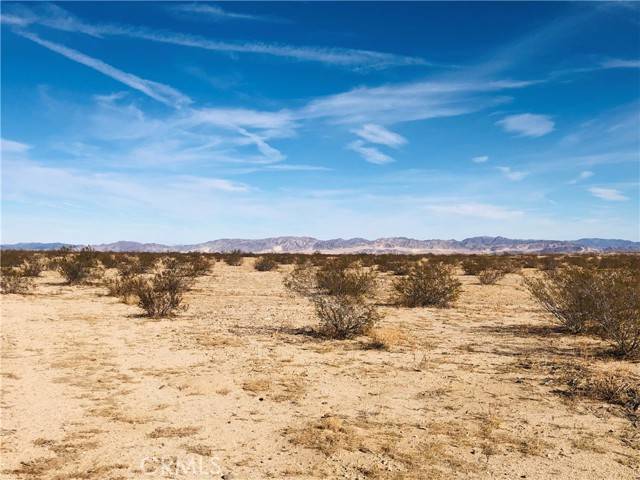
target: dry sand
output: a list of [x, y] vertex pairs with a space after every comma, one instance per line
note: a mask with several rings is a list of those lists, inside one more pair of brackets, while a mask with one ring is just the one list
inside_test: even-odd
[[45, 272], [32, 295], [2, 297], [2, 478], [46, 479], [235, 478], [421, 478], [640, 479], [640, 433], [622, 408], [591, 400], [567, 398], [561, 394], [560, 365], [585, 361], [593, 368], [639, 375], [639, 364], [599, 355], [607, 347], [599, 340], [558, 334], [522, 288], [519, 275], [509, 275], [496, 286], [480, 286], [474, 277], [462, 277], [464, 292], [454, 309], [402, 309], [385, 305], [383, 326], [400, 329], [405, 338], [388, 351], [367, 348], [367, 338], [348, 341], [324, 341], [296, 331], [314, 324], [312, 311], [306, 300], [292, 297], [282, 288], [282, 272], [254, 272], [250, 258], [239, 268], [217, 263], [208, 277], [200, 277], [187, 297], [190, 308], [173, 320], [152, 321], [139, 316], [139, 309], [105, 296], [103, 287], [66, 287], [57, 273]]

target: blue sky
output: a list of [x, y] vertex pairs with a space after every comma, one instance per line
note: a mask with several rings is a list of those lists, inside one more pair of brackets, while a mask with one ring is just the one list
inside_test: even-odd
[[90, 243], [129, 240], [186, 244], [224, 237], [252, 238], [273, 236], [462, 238], [479, 235], [556, 239], [595, 237], [640, 240], [640, 5], [631, 3], [150, 3], [22, 3], [2, 2], [2, 242], [47, 241]]

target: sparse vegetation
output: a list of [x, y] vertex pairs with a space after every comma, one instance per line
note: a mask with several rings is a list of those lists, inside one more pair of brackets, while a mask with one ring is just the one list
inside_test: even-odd
[[68, 253], [64, 251], [62, 258], [58, 259], [57, 264], [58, 270], [65, 279], [68, 284], [83, 284], [95, 279], [99, 276], [99, 267], [95, 251], [89, 247], [85, 247], [79, 252]]
[[529, 277], [524, 280], [525, 286], [542, 307], [554, 316], [564, 326], [573, 333], [594, 332], [614, 343], [618, 352], [623, 355], [635, 355], [640, 349], [640, 272], [631, 268], [609, 269], [599, 269], [592, 267], [567, 266], [562, 268], [546, 271], [542, 277]]
[[376, 275], [373, 271], [339, 260], [332, 260], [318, 269], [316, 273], [316, 279], [317, 287], [322, 294], [334, 296], [365, 297], [370, 297], [375, 294], [376, 284]]
[[345, 295], [319, 295], [313, 298], [316, 314], [320, 322], [320, 333], [329, 338], [342, 339], [350, 338], [367, 332], [379, 321], [381, 317], [374, 305], [366, 303], [362, 298]]
[[461, 283], [456, 279], [453, 268], [441, 263], [428, 264], [420, 263], [413, 267], [408, 276], [397, 279], [393, 286], [395, 291], [395, 301], [402, 306], [411, 307], [448, 307], [459, 297], [461, 290]]
[[256, 259], [254, 266], [255, 270], [260, 271], [270, 271], [278, 268], [278, 264], [272, 257], [268, 256], [263, 256]]
[[24, 272], [14, 268], [5, 268], [1, 270], [0, 279], [0, 283], [1, 293], [6, 294], [27, 294], [33, 287], [33, 281], [22, 273]]
[[20, 268], [23, 275], [27, 277], [39, 277], [48, 265], [46, 259], [38, 255], [33, 255], [33, 256], [25, 258]]
[[343, 260], [333, 260], [320, 267], [314, 267], [311, 263], [298, 264], [294, 269], [285, 279], [285, 286], [292, 291], [312, 299], [315, 308], [315, 312], [320, 324], [319, 332], [327, 337], [341, 339], [350, 338], [365, 333], [378, 322], [381, 317], [375, 306], [367, 301], [375, 294], [376, 280], [375, 273]]
[[243, 252], [240, 250], [234, 250], [224, 254], [223, 259], [226, 264], [230, 266], [238, 266], [242, 265], [243, 261]]
[[482, 270], [477, 273], [477, 277], [479, 281], [482, 285], [492, 285], [497, 283], [501, 279], [505, 276], [505, 272], [503, 270], [495, 268], [487, 268]]
[[317, 295], [360, 297], [372, 297], [375, 293], [377, 278], [375, 272], [356, 265], [351, 265], [343, 260], [332, 260], [320, 267], [315, 267], [309, 263], [298, 264], [294, 269], [285, 279], [285, 286], [296, 293], [310, 297]]
[[[210, 277], [205, 264], [226, 254], [136, 253], [95, 254], [102, 265], [105, 290], [129, 305], [118, 305], [94, 288], [60, 288], [56, 274], [47, 271], [40, 279], [23, 276], [23, 266], [34, 257], [56, 261], [62, 256], [78, 258], [79, 251], [37, 253], [23, 252], [9, 271], [38, 286], [38, 296], [3, 296], [4, 347], [8, 353], [0, 376], [7, 387], [7, 403], [17, 405], [24, 387], [50, 378], [63, 395], [51, 396], [52, 410], [72, 395], [87, 405], [88, 421], [65, 429], [68, 440], [43, 433], [23, 441], [8, 432], [7, 437], [32, 454], [13, 453], [7, 471], [27, 473], [40, 455], [63, 455], [64, 467], [54, 464], [36, 475], [84, 478], [109, 475], [108, 465], [85, 466], [66, 454], [97, 447], [115, 461], [120, 433], [133, 434], [169, 453], [229, 458], [233, 474], [262, 473], [281, 478], [349, 476], [367, 478], [447, 478], [453, 475], [502, 476], [506, 461], [515, 462], [519, 475], [551, 474], [556, 463], [567, 473], [592, 451], [605, 465], [592, 467], [599, 477], [633, 475], [639, 442], [636, 426], [640, 404], [636, 359], [626, 352], [634, 349], [634, 304], [637, 293], [637, 255], [613, 257], [603, 263], [600, 256], [550, 255], [558, 265], [554, 271], [535, 271], [539, 256], [492, 255], [475, 277], [458, 277], [465, 255], [327, 255], [277, 254], [250, 255], [245, 268], [223, 268]], [[585, 317], [585, 336], [569, 336], [534, 314], [535, 304], [513, 274], [491, 287], [481, 288], [486, 273], [502, 279], [506, 265], [526, 269], [525, 277], [546, 282], [576, 269], [584, 274], [596, 311], [610, 314]], [[194, 428], [203, 411], [213, 411], [219, 403], [235, 406], [228, 431], [235, 442], [245, 442], [259, 431], [280, 431], [292, 452], [262, 466], [257, 456], [237, 459], [213, 438], [214, 430]], [[131, 322], [134, 311], [157, 318], [179, 315], [186, 302], [198, 304], [178, 322]], [[387, 303], [389, 293], [402, 306], [407, 293], [410, 305], [454, 304], [454, 310], [404, 310]], [[286, 277], [290, 290], [304, 295], [303, 301], [290, 301], [271, 280]], [[55, 375], [28, 377], [43, 359]], [[264, 275], [252, 270], [264, 259], [280, 268]], [[607, 344], [595, 335], [603, 336], [622, 355], [600, 354]], [[261, 460], [272, 454], [271, 446], [260, 444]], [[24, 425], [28, 408], [12, 410]], [[553, 466], [531, 457], [553, 455]], [[565, 428], [558, 430], [555, 414], [563, 416]], [[186, 293], [197, 278], [198, 289], [192, 297]], [[572, 415], [581, 415], [577, 427], [570, 422]], [[465, 295], [459, 298], [460, 282], [465, 284]], [[554, 455], [562, 447], [568, 456]], [[301, 466], [287, 459], [308, 461]]]
[[167, 269], [156, 274], [149, 280], [140, 280], [135, 283], [135, 293], [139, 299], [138, 305], [144, 310], [147, 316], [154, 318], [160, 318], [174, 315], [179, 310], [184, 310], [188, 307], [184, 302], [184, 293], [190, 288], [190, 281], [185, 277], [181, 275], [177, 269]]

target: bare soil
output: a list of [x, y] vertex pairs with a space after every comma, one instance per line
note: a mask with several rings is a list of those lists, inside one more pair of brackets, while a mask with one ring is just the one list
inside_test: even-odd
[[200, 277], [187, 297], [189, 309], [175, 318], [155, 321], [142, 317], [138, 308], [107, 296], [102, 286], [65, 286], [57, 273], [47, 272], [38, 280], [34, 294], [2, 296], [1, 478], [21, 479], [262, 478], [320, 479], [417, 478], [640, 479], [640, 435], [636, 409], [572, 395], [565, 376], [578, 366], [638, 382], [640, 364], [611, 357], [601, 340], [562, 333], [532, 301], [515, 274], [509, 274], [496, 285], [481, 285], [474, 276], [460, 276], [465, 291], [451, 309], [404, 309], [385, 304], [381, 293], [382, 337], [390, 339], [386, 349], [365, 337], [347, 341], [327, 341], [308, 334], [315, 321], [308, 300], [293, 297], [282, 287], [283, 267], [278, 271], [257, 272], [248, 258], [240, 268], [217, 263], [208, 276]]

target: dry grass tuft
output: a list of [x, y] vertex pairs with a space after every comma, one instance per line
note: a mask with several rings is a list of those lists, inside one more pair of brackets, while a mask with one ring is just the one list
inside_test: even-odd
[[367, 334], [370, 340], [370, 341], [367, 345], [368, 348], [383, 350], [389, 350], [406, 342], [407, 338], [405, 332], [399, 328], [389, 327], [372, 328]]
[[593, 373], [584, 367], [573, 368], [565, 377], [565, 381], [569, 387], [568, 395], [602, 401], [611, 404], [621, 406], [631, 412], [635, 412], [640, 406], [640, 380], [627, 372], [619, 372]]
[[214, 454], [213, 448], [207, 445], [199, 444], [194, 444], [190, 445], [186, 444], [181, 447], [189, 453], [205, 457], [212, 457]]
[[188, 426], [186, 427], [159, 427], [155, 429], [147, 435], [150, 438], [180, 438], [184, 437], [191, 436], [197, 433], [201, 429], [198, 427]]
[[295, 430], [284, 432], [290, 435], [290, 440], [292, 444], [306, 448], [318, 450], [327, 456], [331, 456], [341, 450], [353, 451], [359, 449], [362, 445], [362, 440], [355, 430], [341, 419], [334, 416], [326, 415], [317, 421], [313, 422], [302, 428]]

